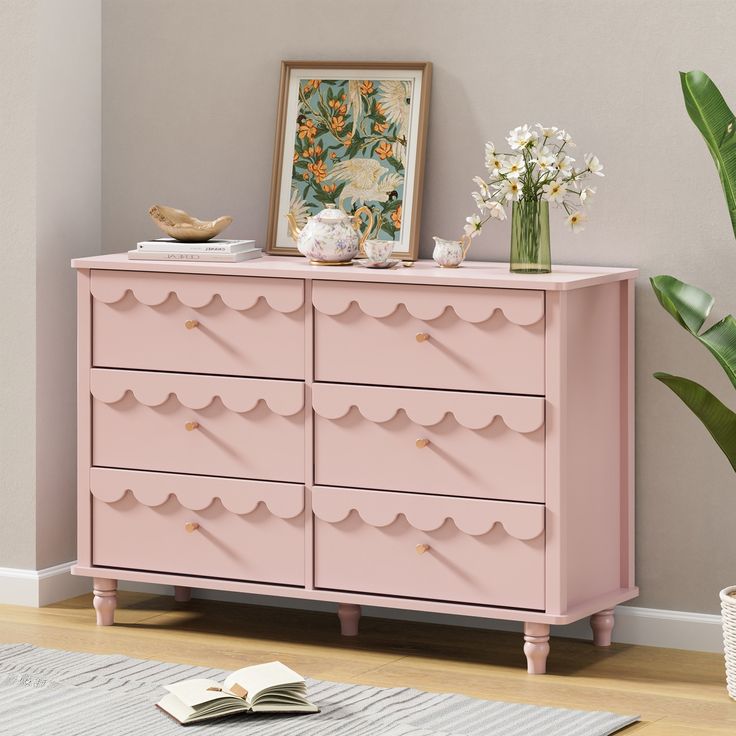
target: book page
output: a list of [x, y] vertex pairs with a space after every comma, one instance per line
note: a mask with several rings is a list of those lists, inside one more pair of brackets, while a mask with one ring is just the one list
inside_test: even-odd
[[187, 705], [172, 693], [168, 693], [156, 705], [181, 723], [185, 724], [217, 718], [248, 710], [244, 701], [231, 697], [226, 697], [220, 700], [201, 704], [195, 708]]
[[316, 706], [303, 700], [300, 704], [283, 704], [267, 702], [263, 704], [254, 705], [250, 710], [255, 713], [299, 713], [317, 713], [321, 710]]
[[[192, 679], [164, 686], [166, 690], [173, 694], [185, 705], [193, 708], [204, 703], [224, 698], [230, 698], [235, 697], [226, 692], [222, 692], [220, 683], [213, 680], [205, 679]], [[215, 688], [218, 690], [210, 690], [207, 688]]]
[[267, 690], [292, 685], [303, 685], [304, 681], [300, 675], [278, 661], [246, 667], [238, 670], [227, 677], [224, 683], [224, 688], [229, 691], [236, 683], [248, 691], [246, 701], [251, 704], [257, 699], [259, 694]]
[[176, 696], [172, 694], [167, 694], [157, 703], [158, 707], [164, 710], [181, 723], [185, 723], [187, 719], [197, 713], [195, 709], [185, 704]]

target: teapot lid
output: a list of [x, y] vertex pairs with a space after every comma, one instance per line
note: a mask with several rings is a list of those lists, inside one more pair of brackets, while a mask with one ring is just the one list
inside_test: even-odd
[[320, 222], [336, 223], [349, 218], [349, 216], [341, 209], [337, 207], [334, 203], [325, 204], [325, 209], [322, 210], [313, 217]]

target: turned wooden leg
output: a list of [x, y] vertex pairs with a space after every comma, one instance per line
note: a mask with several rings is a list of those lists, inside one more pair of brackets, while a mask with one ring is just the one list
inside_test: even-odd
[[611, 646], [612, 636], [612, 631], [614, 627], [614, 613], [613, 609], [606, 609], [595, 614], [590, 617], [590, 623], [593, 633], [593, 642], [595, 646], [606, 647]]
[[98, 626], [109, 626], [114, 624], [114, 614], [117, 603], [117, 581], [115, 580], [100, 578], [93, 578], [93, 593], [94, 591], [93, 605], [96, 612], [96, 621]]
[[191, 598], [191, 588], [183, 586], [174, 586], [174, 597], [175, 601], [180, 602], [189, 602]]
[[359, 622], [361, 615], [361, 607], [358, 605], [341, 603], [338, 607], [338, 615], [340, 622], [342, 636], [357, 636], [359, 628]]
[[524, 622], [524, 653], [527, 659], [527, 670], [529, 674], [545, 674], [546, 670], [546, 661], [550, 650], [549, 639], [550, 626], [548, 624], [530, 623]]

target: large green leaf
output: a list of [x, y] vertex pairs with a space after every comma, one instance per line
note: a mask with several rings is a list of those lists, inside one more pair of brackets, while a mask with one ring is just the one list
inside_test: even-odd
[[732, 383], [736, 388], [736, 320], [730, 315], [718, 322], [702, 333], [700, 331], [713, 306], [713, 297], [705, 291], [667, 275], [660, 275], [650, 279], [653, 290], [659, 301], [668, 313], [684, 328], [704, 345], [712, 353], [726, 373]]
[[711, 295], [697, 287], [685, 283], [671, 276], [661, 275], [650, 279], [654, 292], [662, 306], [685, 328], [693, 334], [698, 334], [714, 303], [714, 299]]
[[736, 120], [717, 87], [705, 73], [700, 71], [691, 71], [686, 73], [680, 72], [681, 83], [687, 111], [690, 117], [702, 134], [713, 158], [721, 181], [727, 204], [735, 237], [736, 235]]
[[697, 383], [688, 379], [664, 373], [655, 373], [653, 376], [669, 387], [693, 412], [704, 425], [726, 456], [734, 470], [736, 470], [736, 414], [706, 389]]

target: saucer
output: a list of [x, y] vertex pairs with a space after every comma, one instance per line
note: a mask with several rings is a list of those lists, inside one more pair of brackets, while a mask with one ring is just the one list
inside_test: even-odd
[[355, 265], [361, 266], [369, 268], [391, 268], [395, 267], [401, 263], [401, 260], [391, 259], [386, 260], [388, 261], [378, 262], [373, 262], [367, 259], [356, 259], [354, 262]]

